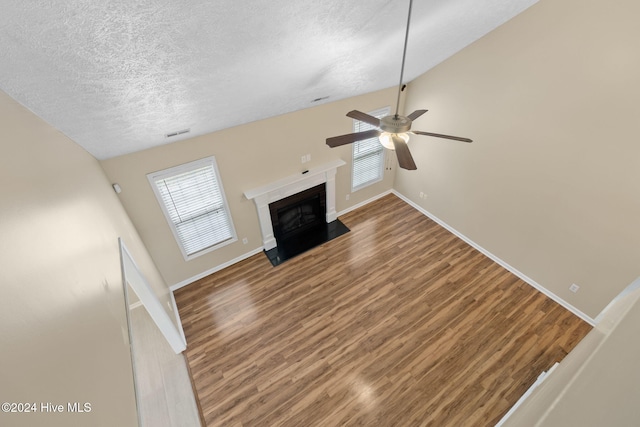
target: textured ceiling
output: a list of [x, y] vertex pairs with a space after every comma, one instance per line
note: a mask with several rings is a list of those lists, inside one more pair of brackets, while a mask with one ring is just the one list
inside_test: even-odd
[[[100, 159], [112, 157], [332, 101], [398, 85], [408, 0], [214, 0], [210, 1], [192, 0], [2, 0], [0, 19], [0, 88]], [[404, 79], [408, 82], [538, 1], [537, 0], [414, 0]], [[191, 133], [166, 139], [165, 134], [189, 128]], [[312, 104], [312, 100], [326, 96], [330, 98]]]

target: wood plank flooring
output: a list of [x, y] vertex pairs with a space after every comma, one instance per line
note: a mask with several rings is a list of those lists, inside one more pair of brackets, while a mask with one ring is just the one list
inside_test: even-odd
[[261, 253], [175, 292], [188, 344], [186, 353], [207, 426], [493, 426], [545, 369], [562, 359], [592, 327], [460, 240], [393, 195], [389, 195], [340, 218], [352, 231], [275, 268]]

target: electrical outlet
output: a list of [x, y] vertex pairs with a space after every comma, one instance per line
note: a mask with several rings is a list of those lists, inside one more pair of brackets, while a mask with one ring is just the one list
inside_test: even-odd
[[350, 194], [346, 194], [346, 199], [347, 201], [350, 200]]
[[247, 244], [248, 243], [248, 239], [246, 237], [242, 239], [243, 244]]
[[580, 286], [576, 284], [572, 284], [569, 288], [569, 289], [572, 293], [576, 293], [579, 290]]
[[311, 156], [310, 154], [306, 154], [306, 162], [310, 162], [311, 160]]
[[421, 191], [419, 195], [422, 200], [424, 197], [424, 193], [422, 192]]
[[306, 161], [306, 156], [304, 155], [302, 156], [301, 157], [301, 163], [304, 163], [302, 164], [306, 163], [307, 159]]

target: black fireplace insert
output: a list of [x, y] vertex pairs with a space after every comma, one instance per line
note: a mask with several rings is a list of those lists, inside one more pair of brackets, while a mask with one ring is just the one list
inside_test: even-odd
[[269, 206], [274, 234], [277, 244], [276, 248], [265, 251], [271, 263], [275, 266], [297, 255], [343, 234], [350, 230], [338, 220], [326, 223], [326, 193], [325, 184], [321, 184], [272, 203]]
[[323, 184], [306, 190], [275, 202], [269, 205], [274, 233], [277, 243], [284, 243], [285, 241], [316, 227], [320, 226], [326, 222], [326, 198], [325, 185]]

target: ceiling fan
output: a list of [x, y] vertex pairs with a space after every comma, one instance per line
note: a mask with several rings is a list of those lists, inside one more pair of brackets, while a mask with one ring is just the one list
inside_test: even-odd
[[350, 111], [346, 115], [351, 118], [367, 123], [376, 127], [374, 129], [328, 138], [325, 143], [331, 148], [379, 136], [380, 143], [386, 148], [395, 150], [400, 168], [411, 170], [417, 169], [415, 163], [407, 145], [410, 134], [424, 135], [470, 143], [472, 139], [422, 131], [411, 131], [412, 122], [428, 110], [417, 110], [406, 116], [398, 115], [401, 92], [403, 88], [403, 76], [412, 6], [413, 0], [409, 0], [409, 7], [399, 85], [395, 114], [380, 118], [355, 110]]

